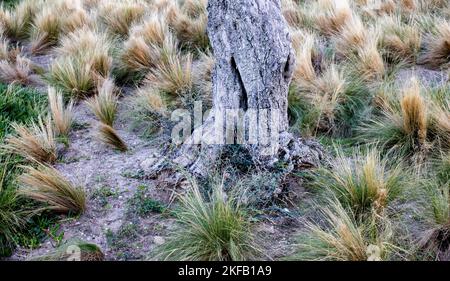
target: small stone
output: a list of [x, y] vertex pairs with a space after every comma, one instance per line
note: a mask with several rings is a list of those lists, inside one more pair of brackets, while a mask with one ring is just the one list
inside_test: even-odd
[[165, 239], [163, 237], [159, 236], [155, 236], [154, 239], [154, 243], [158, 245], [161, 245], [165, 243]]
[[156, 164], [156, 163], [159, 159], [160, 158], [152, 157], [147, 159], [146, 159], [140, 163], [140, 166], [142, 170], [147, 171], [151, 170], [152, 166]]

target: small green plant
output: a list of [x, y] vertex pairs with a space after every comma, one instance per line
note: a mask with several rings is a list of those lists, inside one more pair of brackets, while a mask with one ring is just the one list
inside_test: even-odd
[[168, 210], [167, 206], [163, 203], [159, 201], [149, 197], [147, 193], [148, 191], [147, 186], [139, 186], [134, 196], [130, 199], [129, 203], [132, 211], [136, 213], [140, 216], [145, 216], [151, 213], [166, 213]]
[[47, 235], [52, 239], [55, 244], [54, 247], [59, 247], [61, 244], [63, 240], [64, 236], [64, 231], [61, 230], [61, 226], [58, 224], [52, 224], [46, 231]]
[[0, 256], [10, 256], [13, 247], [15, 246], [14, 239], [25, 224], [25, 220], [23, 212], [19, 208], [20, 203], [15, 189], [12, 185], [11, 181], [13, 176], [11, 166], [12, 162], [7, 158], [0, 154]]
[[21, 124], [25, 124], [33, 121], [37, 121], [39, 116], [43, 113], [47, 105], [47, 98], [37, 91], [30, 88], [20, 87], [21, 86], [0, 84], [0, 141], [7, 134], [12, 132], [12, 128], [11, 124], [16, 123]]
[[99, 188], [95, 189], [91, 196], [91, 199], [98, 200], [102, 207], [103, 207], [107, 206], [108, 202], [108, 198], [116, 198], [120, 195], [119, 194], [117, 190], [109, 186], [105, 185], [104, 185]]

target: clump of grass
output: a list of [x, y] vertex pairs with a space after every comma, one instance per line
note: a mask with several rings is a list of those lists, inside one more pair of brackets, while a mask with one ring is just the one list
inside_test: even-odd
[[151, 46], [147, 45], [144, 39], [140, 37], [132, 37], [125, 42], [124, 49], [121, 55], [121, 61], [123, 70], [130, 70], [136, 73], [145, 73], [149, 71], [151, 67], [153, 67], [158, 59], [158, 55], [155, 51]]
[[297, 253], [291, 259], [309, 260], [354, 261], [384, 260], [394, 253], [401, 251], [390, 243], [392, 236], [389, 223], [386, 219], [380, 220], [377, 225], [372, 218], [363, 223], [359, 223], [352, 212], [347, 210], [337, 200], [330, 200], [329, 207], [316, 206], [325, 225], [323, 225], [310, 221], [306, 222], [306, 229], [300, 234]]
[[1, 37], [0, 38], [0, 61], [3, 60], [7, 60], [10, 58], [9, 45], [10, 43], [8, 39]]
[[99, 17], [105, 25], [113, 34], [126, 37], [128, 35], [130, 26], [134, 23], [142, 18], [145, 14], [145, 4], [139, 1], [122, 1], [117, 3], [107, 2], [103, 4], [99, 7]]
[[[137, 29], [124, 44], [124, 48], [120, 55], [120, 60], [119, 69], [123, 72], [130, 72], [139, 78], [144, 76], [153, 68], [159, 64], [165, 64], [170, 57], [177, 55], [177, 47], [178, 43], [170, 32], [164, 33], [164, 35], [160, 34], [165, 28], [161, 26], [162, 30], [159, 30], [157, 21], [153, 26], [154, 30], [149, 29], [146, 22], [142, 28], [143, 29]], [[149, 23], [153, 23], [151, 19]], [[160, 40], [164, 40], [161, 43]]]
[[426, 64], [434, 68], [438, 68], [447, 66], [449, 62], [450, 52], [450, 23], [446, 21], [442, 20], [436, 24], [435, 31], [428, 35], [428, 37], [424, 39], [425, 45], [425, 49], [422, 55], [419, 60], [419, 63]]
[[400, 6], [402, 9], [402, 10], [410, 12], [415, 11], [417, 8], [417, 1], [413, 0], [401, 0], [400, 2]]
[[381, 113], [381, 117], [376, 116], [360, 127], [361, 133], [358, 139], [363, 142], [379, 143], [383, 148], [397, 151], [402, 154], [411, 156], [416, 152], [423, 152], [427, 149], [428, 129], [430, 123], [430, 119], [427, 102], [421, 95], [421, 87], [417, 80], [413, 79], [410, 85], [403, 89], [403, 95], [393, 104], [386, 101], [382, 106]]
[[196, 17], [202, 14], [206, 13], [207, 1], [205, 0], [187, 0], [183, 2], [182, 11], [186, 14], [191, 17]]
[[286, 1], [281, 1], [282, 7], [282, 13], [286, 21], [291, 27], [298, 28], [310, 27], [311, 25], [311, 16], [306, 12], [306, 8], [302, 4], [302, 6], [291, 0], [284, 0]]
[[67, 16], [63, 18], [62, 23], [62, 32], [65, 34], [76, 31], [77, 30], [88, 27], [92, 27], [94, 25], [92, 20], [90, 16], [87, 11], [82, 8], [76, 8], [75, 10], [70, 12]]
[[401, 101], [401, 106], [403, 121], [403, 128], [406, 134], [413, 136], [413, 139], [417, 139], [419, 146], [423, 146], [425, 144], [427, 133], [427, 109], [424, 100], [420, 95], [420, 87], [417, 82], [413, 87], [404, 92], [404, 95]]
[[340, 31], [341, 29], [352, 16], [352, 10], [347, 0], [325, 0], [319, 2], [319, 10], [317, 15], [315, 19], [316, 24], [318, 28], [323, 34], [328, 35], [332, 35]]
[[330, 169], [326, 168], [321, 168], [314, 173], [312, 177], [312, 186], [325, 190], [330, 190], [334, 192], [338, 200], [340, 200], [345, 207], [351, 208], [355, 215], [364, 215], [373, 211], [379, 214], [383, 213], [389, 203], [400, 195], [408, 183], [407, 179], [409, 175], [401, 164], [390, 164], [387, 158], [382, 158], [376, 149], [372, 149], [365, 153], [354, 151], [352, 157], [346, 157], [343, 152], [338, 150], [336, 158], [332, 161]]
[[159, 114], [163, 115], [167, 114], [166, 109], [167, 109], [167, 105], [162, 95], [158, 91], [151, 87], [146, 87], [144, 88], [140, 88], [136, 93], [136, 104], [141, 104], [143, 108], [150, 112], [158, 113]]
[[443, 148], [450, 149], [450, 101], [443, 101], [442, 103], [434, 102], [432, 103], [433, 105], [431, 109], [432, 113], [432, 129], [434, 136]]
[[362, 15], [371, 17], [371, 18], [375, 19], [382, 16], [389, 15], [393, 14], [397, 8], [397, 4], [392, 0], [386, 0], [382, 1], [373, 1], [369, 3], [366, 0], [366, 3], [361, 3], [363, 6], [361, 11]]
[[19, 202], [15, 189], [11, 185], [10, 180], [11, 166], [10, 159], [2, 155], [0, 158], [0, 256], [8, 256], [11, 250], [14, 246], [14, 238], [19, 231], [24, 225], [25, 223], [23, 215], [20, 209], [18, 208]]
[[19, 2], [12, 10], [8, 10], [3, 7], [0, 7], [0, 26], [4, 25], [3, 26], [4, 31], [7, 36], [12, 39], [17, 40], [22, 40], [27, 38], [29, 33], [35, 16], [42, 1], [27, 0]]
[[296, 63], [293, 74], [293, 83], [295, 83], [299, 86], [303, 88], [309, 88], [309, 85], [317, 78], [313, 63], [313, 59], [317, 56], [314, 52], [317, 40], [313, 34], [307, 34], [302, 37], [298, 45], [302, 44], [302, 48], [296, 50]]
[[442, 155], [438, 156], [437, 162], [436, 160], [435, 162], [435, 166], [437, 179], [440, 183], [444, 184], [448, 182], [450, 182], [450, 153], [448, 152], [443, 152]]
[[386, 70], [383, 59], [378, 49], [379, 36], [378, 31], [374, 30], [370, 30], [371, 34], [366, 44], [362, 48], [358, 48], [356, 56], [352, 60], [354, 64], [355, 68], [357, 72], [363, 80], [369, 82], [376, 81], [377, 79], [381, 79], [386, 72]]
[[303, 134], [310, 135], [315, 135], [319, 132], [329, 134], [336, 132], [343, 120], [339, 117], [340, 113], [344, 108], [344, 104], [350, 102], [347, 93], [348, 83], [345, 79], [342, 70], [338, 69], [336, 65], [333, 64], [325, 66], [321, 75], [314, 74], [315, 78], [312, 80], [300, 80], [300, 84], [294, 81], [290, 94], [290, 110], [293, 112], [298, 111], [300, 116], [299, 125]]
[[124, 152], [128, 150], [128, 148], [126, 144], [118, 134], [115, 129], [108, 125], [101, 123], [99, 129], [99, 139], [103, 142], [113, 147], [122, 152]]
[[20, 187], [18, 191], [20, 195], [44, 204], [44, 208], [55, 212], [79, 214], [84, 212], [86, 208], [86, 199], [84, 189], [80, 187], [75, 187], [67, 180], [55, 169], [49, 166], [40, 164], [37, 168], [28, 166], [23, 167], [25, 171], [18, 179]]
[[66, 106], [64, 103], [63, 95], [55, 89], [50, 87], [48, 90], [48, 100], [53, 122], [55, 126], [56, 135], [60, 136], [67, 137], [72, 126], [73, 120], [73, 101], [70, 101]]
[[112, 67], [112, 56], [113, 46], [112, 39], [104, 33], [98, 31], [87, 29], [80, 29], [62, 38], [60, 45], [56, 50], [57, 53], [62, 56], [79, 58], [85, 65], [89, 65], [93, 73], [104, 77], [108, 76]]
[[182, 44], [189, 48], [194, 49], [206, 50], [209, 46], [209, 40], [206, 31], [207, 22], [207, 18], [206, 11], [202, 9], [203, 12], [197, 12], [194, 18], [186, 14], [176, 5], [172, 5], [167, 14], [167, 20], [170, 26], [175, 32], [178, 38]]
[[48, 78], [50, 84], [61, 90], [66, 94], [76, 99], [80, 99], [93, 94], [96, 84], [92, 69], [92, 65], [86, 64], [86, 60], [78, 56], [70, 56], [68, 57], [61, 57], [54, 61], [54, 62], [51, 66]]
[[12, 125], [13, 129], [16, 131], [17, 135], [9, 136], [6, 140], [6, 149], [31, 161], [34, 161], [46, 163], [53, 163], [57, 158], [57, 154], [55, 136], [52, 123], [50, 118], [47, 118], [45, 123], [42, 118], [39, 118], [37, 122], [31, 122], [28, 127], [16, 123]]
[[351, 86], [342, 68], [338, 68], [336, 64], [324, 60], [319, 64], [316, 59], [321, 56], [315, 53], [314, 48], [316, 43], [313, 35], [305, 35], [301, 40], [302, 47], [297, 50], [297, 55], [296, 66], [294, 70], [292, 85], [289, 94], [289, 109], [291, 114], [293, 126], [300, 127], [303, 134], [310, 135], [315, 135], [319, 132], [328, 134], [333, 134], [347, 122], [347, 117], [344, 117], [343, 112], [349, 110], [356, 106], [357, 95], [353, 96], [349, 95], [351, 89], [356, 87]]
[[86, 103], [88, 106], [100, 120], [103, 123], [107, 125], [112, 126], [117, 112], [118, 102], [118, 97], [115, 92], [116, 91], [114, 83], [111, 79], [106, 79], [103, 83], [99, 90], [97, 95], [93, 97], [86, 101]]
[[144, 83], [152, 86], [161, 91], [174, 96], [190, 91], [192, 89], [193, 81], [191, 73], [192, 69], [192, 56], [189, 54], [181, 58], [180, 55], [171, 55], [156, 65], [146, 76]]
[[383, 32], [381, 39], [381, 47], [385, 56], [388, 61], [399, 63], [399, 62], [414, 63], [416, 62], [421, 46], [422, 40], [420, 31], [413, 21], [409, 21], [407, 24], [402, 22], [399, 17], [388, 17], [383, 20], [381, 24]]
[[56, 49], [56, 53], [60, 55], [52, 64], [48, 77], [49, 82], [56, 87], [62, 90], [63, 92], [76, 98], [82, 98], [94, 94], [99, 83], [108, 77], [112, 68], [113, 62], [114, 41], [106, 34], [94, 29], [83, 28], [73, 32], [62, 38], [60, 46]]
[[17, 83], [23, 85], [34, 84], [38, 84], [40, 80], [38, 76], [34, 72], [34, 65], [29, 59], [19, 55], [16, 56], [7, 60], [0, 60], [0, 81], [7, 83]]
[[147, 44], [152, 45], [162, 46], [167, 37], [171, 36], [169, 27], [162, 15], [157, 14], [153, 14], [147, 18], [142, 22], [132, 27], [131, 32], [131, 36], [138, 37], [142, 38]]
[[141, 131], [144, 136], [150, 136], [164, 132], [169, 129], [170, 125], [168, 112], [169, 103], [166, 98], [157, 90], [151, 87], [142, 87], [137, 90], [135, 95], [129, 99], [129, 106], [132, 120], [133, 118], [133, 129]]
[[444, 260], [448, 259], [448, 251], [450, 247], [450, 192], [450, 181], [441, 183], [437, 180], [432, 180], [427, 187], [429, 196], [428, 197], [431, 203], [428, 214], [430, 225], [431, 223], [431, 228], [424, 232], [423, 236], [419, 242], [420, 247], [425, 250], [437, 260]]
[[339, 33], [334, 34], [333, 39], [336, 53], [342, 56], [347, 57], [353, 54], [355, 54], [358, 49], [364, 48], [367, 43], [369, 39], [368, 31], [359, 17], [353, 14], [352, 16], [342, 27]]
[[192, 77], [193, 75], [193, 82], [196, 88], [202, 93], [209, 96], [212, 91], [212, 74], [215, 63], [214, 57], [209, 53], [201, 53], [198, 61], [196, 66], [193, 70]]
[[38, 54], [43, 52], [49, 48], [54, 46], [58, 43], [59, 37], [61, 33], [61, 19], [55, 11], [55, 9], [50, 7], [44, 7], [36, 16], [33, 22], [31, 33], [31, 52], [34, 54]]
[[213, 186], [212, 196], [205, 198], [202, 194], [197, 185], [193, 183], [190, 192], [186, 195], [180, 198], [180, 209], [176, 212], [179, 228], [173, 232], [166, 242], [157, 249], [156, 258], [164, 260], [219, 261], [224, 261], [228, 260], [237, 261], [248, 260], [256, 257], [259, 252], [257, 245], [249, 224], [237, 202], [232, 198], [227, 198], [222, 190], [223, 186], [219, 184]]

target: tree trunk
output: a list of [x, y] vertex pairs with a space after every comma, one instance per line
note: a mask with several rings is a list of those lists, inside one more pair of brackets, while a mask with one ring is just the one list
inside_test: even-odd
[[[212, 77], [213, 87], [213, 112], [203, 125], [193, 133], [176, 155], [174, 162], [198, 175], [204, 175], [217, 159], [228, 135], [226, 130], [231, 126], [227, 111], [241, 111], [244, 128], [244, 145], [249, 149], [256, 163], [269, 167], [282, 160], [292, 169], [318, 165], [323, 156], [320, 146], [315, 142], [294, 138], [288, 131], [287, 95], [295, 61], [288, 28], [282, 15], [280, 0], [208, 0], [208, 33], [215, 58], [215, 66]], [[201, 134], [200, 144], [194, 145], [192, 141], [197, 132]], [[256, 142], [249, 142], [245, 136], [256, 133]], [[270, 142], [263, 141], [263, 137], [268, 135]]]

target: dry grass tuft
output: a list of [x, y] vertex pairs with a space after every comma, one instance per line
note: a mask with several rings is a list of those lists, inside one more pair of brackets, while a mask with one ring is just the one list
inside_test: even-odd
[[70, 131], [73, 121], [73, 103], [71, 100], [65, 107], [63, 96], [60, 92], [57, 91], [53, 88], [48, 88], [48, 100], [53, 122], [55, 126], [56, 135], [63, 136], [67, 137]]
[[179, 55], [170, 55], [157, 64], [156, 67], [150, 70], [145, 79], [144, 83], [152, 86], [161, 91], [174, 96], [190, 91], [192, 88], [193, 82], [192, 73], [192, 56], [189, 54], [182, 57]]
[[58, 14], [52, 7], [46, 7], [37, 14], [33, 22], [31, 33], [31, 52], [34, 54], [38, 54], [42, 53], [49, 48], [57, 45], [61, 32], [62, 23], [61, 22], [61, 18]]
[[128, 150], [128, 148], [126, 144], [112, 127], [108, 125], [101, 123], [100, 122], [99, 135], [99, 139], [103, 142], [117, 149], [122, 152], [124, 152]]
[[107, 34], [92, 30], [86, 29], [80, 29], [62, 38], [60, 46], [56, 50], [57, 53], [62, 56], [68, 56], [77, 57], [85, 62], [86, 66], [88, 64], [94, 73], [103, 77], [108, 76], [112, 67], [113, 60], [112, 57], [113, 46], [112, 39]]
[[[383, 260], [387, 258], [392, 250], [400, 250], [391, 245], [392, 235], [389, 222], [383, 218], [368, 218], [365, 223], [359, 223], [352, 212], [347, 211], [337, 200], [330, 200], [329, 207], [317, 206], [318, 211], [324, 222], [325, 226], [311, 221], [306, 223], [306, 229], [300, 234], [298, 247], [298, 251], [294, 258], [302, 260], [354, 261]], [[379, 221], [377, 226], [375, 220]]]
[[368, 31], [359, 17], [354, 14], [342, 27], [341, 31], [333, 36], [336, 53], [342, 56], [347, 57], [355, 53], [356, 51], [365, 47], [369, 39]]
[[51, 84], [65, 93], [76, 99], [80, 99], [93, 94], [96, 84], [96, 78], [93, 74], [92, 65], [86, 64], [85, 59], [78, 56], [69, 56], [67, 57], [61, 57], [54, 61], [50, 68], [49, 79]]
[[382, 158], [379, 151], [372, 149], [361, 155], [361, 151], [355, 150], [350, 158], [345, 156], [342, 151], [337, 150], [337, 157], [333, 160], [329, 169], [322, 168], [313, 174], [313, 178], [312, 185], [323, 190], [329, 190], [335, 193], [336, 197], [346, 208], [350, 208], [356, 216], [364, 216], [370, 213], [382, 215], [390, 202], [399, 196], [409, 184], [407, 180], [410, 175], [405, 171], [403, 166], [399, 164], [392, 164], [387, 157]]
[[207, 22], [207, 17], [206, 13], [199, 14], [194, 18], [191, 17], [182, 12], [177, 5], [172, 5], [167, 14], [167, 20], [170, 26], [175, 32], [175, 33], [182, 44], [193, 49], [198, 48], [202, 50], [206, 50], [209, 45], [209, 41], [206, 30]]
[[381, 28], [383, 32], [381, 39], [381, 47], [389, 61], [400, 62], [415, 63], [417, 59], [421, 46], [421, 35], [417, 26], [411, 21], [407, 24], [403, 23], [399, 17], [394, 18], [390, 17], [384, 19], [381, 24]]
[[295, 68], [293, 74], [293, 82], [297, 84], [301, 87], [307, 88], [310, 83], [316, 79], [316, 75], [315, 70], [313, 65], [314, 51], [316, 44], [316, 40], [314, 35], [310, 34], [306, 34], [301, 40], [301, 49], [296, 49], [296, 63]]
[[[23, 85], [32, 84], [38, 84], [40, 80], [38, 76], [34, 74], [34, 65], [30, 60], [26, 58], [21, 55], [18, 55], [12, 59], [6, 60], [0, 60], [0, 81], [8, 83], [18, 83]], [[11, 53], [7, 54], [11, 56]]]
[[348, 1], [346, 0], [323, 0], [319, 2], [319, 12], [315, 19], [316, 24], [318, 28], [323, 34], [328, 35], [332, 35], [340, 31], [343, 26], [352, 18], [352, 10]]
[[94, 26], [93, 20], [86, 10], [85, 10], [81, 8], [78, 8], [68, 14], [62, 21], [62, 32], [65, 34], [76, 31], [76, 30], [84, 28], [89, 28]]
[[417, 80], [413, 79], [410, 84], [403, 89], [402, 94], [390, 101], [389, 100], [380, 102], [381, 108], [381, 116], [374, 116], [362, 126], [359, 138], [362, 142], [377, 143], [386, 149], [393, 150], [403, 156], [419, 156], [428, 150], [430, 141], [434, 138], [427, 133], [431, 128], [431, 115], [429, 109], [429, 103], [421, 94], [422, 89]]
[[436, 260], [441, 260], [443, 261], [448, 260], [448, 256], [450, 237], [450, 181], [441, 183], [433, 178], [428, 187], [428, 192], [429, 194], [427, 203], [429, 203], [427, 215], [431, 226], [428, 230], [424, 232], [419, 242], [420, 249], [431, 255]]
[[123, 51], [121, 55], [121, 61], [122, 67], [125, 71], [130, 70], [136, 73], [145, 73], [149, 71], [157, 62], [159, 58], [159, 54], [157, 53], [155, 49], [148, 45], [143, 38], [139, 37], [132, 37], [126, 41], [124, 47]]
[[45, 124], [41, 117], [37, 123], [31, 123], [28, 127], [17, 124], [12, 125], [18, 136], [11, 136], [6, 139], [6, 149], [16, 154], [21, 156], [30, 161], [35, 161], [45, 163], [52, 163], [56, 161], [57, 157], [57, 150], [55, 136], [50, 118], [47, 119]]
[[413, 80], [410, 87], [406, 88], [403, 93], [403, 97], [401, 101], [401, 108], [403, 120], [403, 129], [406, 134], [413, 136], [414, 139], [417, 139], [419, 146], [424, 146], [426, 141], [427, 135], [427, 108], [426, 104], [424, 100], [420, 94], [421, 90], [420, 86], [417, 80]]
[[0, 7], [0, 26], [3, 26], [4, 31], [7, 36], [12, 39], [17, 40], [22, 40], [27, 38], [31, 28], [33, 20], [42, 2], [38, 0], [27, 0], [19, 2], [13, 10], [9, 10]]
[[194, 68], [192, 73], [195, 86], [204, 94], [209, 95], [212, 93], [212, 74], [215, 62], [213, 55], [209, 53], [201, 53], [199, 59], [195, 68]]
[[386, 70], [383, 59], [378, 49], [379, 36], [377, 30], [371, 30], [370, 33], [372, 34], [369, 39], [365, 46], [357, 50], [357, 55], [353, 58], [354, 62], [354, 65], [362, 80], [369, 82], [374, 81], [381, 79], [386, 72]]
[[223, 190], [223, 182], [219, 184], [212, 185], [212, 195], [204, 197], [196, 183], [193, 183], [188, 194], [180, 198], [180, 209], [177, 213], [177, 220], [178, 226], [177, 230], [170, 235], [167, 242], [158, 247], [156, 251], [156, 258], [164, 260], [193, 261], [241, 261], [250, 260], [260, 255], [260, 251], [250, 225], [236, 198], [228, 197]]
[[128, 36], [131, 25], [141, 19], [145, 14], [146, 8], [145, 4], [139, 1], [127, 0], [128, 1], [114, 2], [107, 2], [100, 5], [99, 10], [99, 16], [105, 25], [113, 34], [126, 37]]
[[30, 166], [24, 167], [25, 171], [26, 172], [19, 177], [19, 182], [20, 186], [19, 190], [19, 194], [23, 196], [39, 202], [45, 204], [44, 208], [51, 210], [55, 212], [65, 213], [80, 214], [84, 212], [86, 208], [86, 197], [83, 188], [79, 187], [75, 187], [68, 181], [55, 169], [49, 166], [40, 164], [37, 168], [31, 167]]
[[0, 37], [0, 61], [3, 60], [7, 60], [10, 58], [9, 45], [10, 43], [8, 39]]
[[114, 83], [111, 79], [106, 79], [103, 83], [99, 89], [97, 95], [93, 97], [86, 101], [86, 103], [88, 106], [100, 120], [103, 123], [107, 125], [112, 126], [114, 122], [117, 111], [118, 103], [118, 97], [116, 94], [116, 89]]
[[446, 21], [440, 21], [436, 26], [436, 31], [428, 36], [425, 41], [425, 49], [424, 53], [420, 58], [419, 63], [426, 64], [434, 68], [444, 67], [448, 65], [450, 56], [450, 23]]
[[170, 36], [170, 32], [169, 27], [165, 19], [162, 15], [157, 14], [153, 14], [143, 21], [143, 22], [132, 27], [131, 32], [131, 36], [137, 37], [141, 37], [147, 44], [152, 45], [163, 46], [165, 39]]
[[153, 88], [149, 87], [144, 87], [146, 88], [141, 88], [137, 90], [136, 97], [136, 102], [146, 110], [146, 111], [163, 115], [167, 115], [167, 105], [163, 98], [159, 92]]

